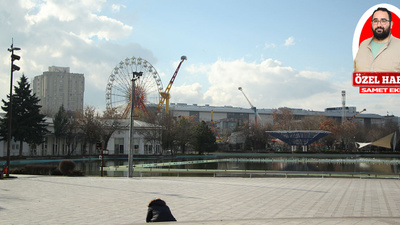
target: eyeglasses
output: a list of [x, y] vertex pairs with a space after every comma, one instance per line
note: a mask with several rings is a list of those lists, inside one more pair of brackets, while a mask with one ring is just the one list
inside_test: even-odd
[[373, 19], [372, 22], [372, 23], [376, 25], [380, 22], [382, 25], [387, 25], [385, 24], [389, 22], [389, 20], [385, 19], [380, 19], [382, 20], [377, 19]]

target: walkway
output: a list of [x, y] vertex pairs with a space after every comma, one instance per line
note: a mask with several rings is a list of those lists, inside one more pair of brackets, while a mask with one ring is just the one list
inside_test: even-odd
[[167, 177], [120, 178], [104, 177], [75, 177], [18, 175], [16, 179], [0, 179], [0, 224], [144, 224], [148, 201], [158, 197], [165, 200], [170, 207], [179, 224], [378, 224], [400, 224], [400, 181], [396, 179], [288, 178], [255, 178]]

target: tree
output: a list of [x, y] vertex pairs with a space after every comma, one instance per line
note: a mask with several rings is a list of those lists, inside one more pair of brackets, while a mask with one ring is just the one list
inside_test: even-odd
[[[13, 106], [12, 115], [12, 131], [11, 135], [15, 141], [19, 141], [20, 143], [19, 155], [22, 156], [23, 146], [23, 142], [27, 143], [31, 146], [43, 143], [45, 134], [48, 133], [47, 126], [45, 122], [45, 115], [41, 114], [40, 111], [41, 106], [38, 104], [39, 100], [36, 95], [31, 93], [30, 85], [23, 74], [17, 86], [14, 86], [14, 90], [12, 108]], [[3, 139], [7, 139], [8, 129], [7, 122], [8, 124], [10, 101], [6, 102], [5, 100], [2, 100], [4, 105], [2, 109], [7, 112], [6, 116], [1, 121], [1, 135]], [[7, 97], [10, 100], [10, 96]]]
[[177, 121], [173, 134], [175, 134], [173, 139], [177, 146], [179, 146], [183, 154], [185, 153], [186, 147], [189, 144], [193, 141], [194, 133], [194, 123], [193, 119], [184, 117], [180, 117]]
[[[1, 140], [6, 141], [8, 140], [8, 131], [9, 113], [10, 97], [11, 96], [7, 95], [8, 101], [5, 101], [3, 98], [2, 101], [4, 106], [1, 107], [3, 111], [7, 112], [6, 113], [5, 116], [0, 119], [1, 123], [0, 124], [0, 130]], [[14, 137], [15, 135], [17, 119], [15, 114], [16, 114], [14, 109], [13, 112], [12, 121], [12, 125], [11, 127], [12, 131], [11, 136]], [[13, 110], [15, 107], [14, 105]]]
[[85, 135], [78, 131], [80, 131], [79, 115], [80, 114], [73, 111], [66, 111], [67, 116], [69, 121], [67, 128], [65, 139], [67, 148], [67, 153], [69, 156], [73, 154], [77, 147], [79, 142], [84, 142], [84, 136]]
[[355, 137], [357, 134], [359, 129], [356, 123], [349, 122], [345, 122], [340, 124], [340, 137], [342, 141], [342, 146], [345, 151], [349, 151], [353, 149], [355, 146], [353, 145]]
[[121, 124], [120, 120], [121, 116], [117, 111], [116, 109], [109, 109], [105, 111], [104, 110], [103, 116], [99, 118], [98, 119], [100, 123], [100, 133], [101, 139], [104, 143], [104, 147], [106, 148], [111, 137], [113, 133], [117, 130], [121, 128]]
[[265, 150], [266, 148], [267, 141], [268, 135], [266, 132], [267, 130], [267, 126], [269, 125], [260, 125], [258, 126], [253, 128], [253, 134], [251, 137], [252, 142], [253, 144], [254, 150]]
[[277, 130], [292, 130], [293, 126], [294, 118], [293, 112], [292, 114], [291, 109], [287, 108], [279, 108], [279, 112], [275, 109], [273, 110], [273, 114], [274, 128]]
[[325, 119], [320, 122], [319, 130], [322, 130], [331, 132], [331, 134], [323, 138], [323, 141], [324, 139], [326, 145], [330, 147], [331, 149], [337, 139], [339, 139], [340, 131], [340, 124], [336, 121], [329, 119]]
[[61, 138], [65, 138], [69, 129], [69, 119], [67, 114], [65, 110], [63, 105], [62, 104], [59, 108], [58, 112], [55, 115], [53, 119], [54, 129], [54, 133], [56, 140], [56, 150], [59, 155], [59, 143]]
[[[139, 115], [139, 119], [137, 119], [147, 123], [146, 127], [143, 127], [143, 129], [138, 129], [137, 132], [141, 134], [144, 138], [147, 146], [146, 153], [150, 153], [150, 151], [154, 151], [153, 152], [158, 154], [162, 154], [162, 152], [157, 147], [158, 143], [162, 143], [162, 128], [157, 124], [160, 124], [160, 118], [159, 113], [155, 110], [149, 110], [143, 106], [142, 110], [137, 110], [142, 114], [137, 114]], [[148, 143], [152, 143], [149, 146]]]
[[193, 145], [196, 151], [200, 154], [204, 152], [212, 152], [216, 151], [218, 147], [216, 143], [216, 139], [215, 135], [212, 131], [204, 121], [201, 121], [196, 127]]
[[83, 149], [82, 153], [85, 154], [86, 144], [89, 143], [89, 154], [92, 154], [92, 148], [95, 143], [101, 141], [101, 123], [98, 119], [98, 116], [96, 116], [95, 109], [94, 107], [88, 107], [90, 106], [86, 107], [84, 111], [79, 117], [79, 126], [82, 131], [83, 131], [84, 135], [83, 145]]
[[324, 116], [320, 115], [314, 115], [310, 116], [306, 116], [300, 120], [297, 124], [298, 125], [297, 129], [300, 130], [316, 130], [320, 129], [321, 122], [325, 121], [328, 119]]
[[165, 114], [160, 121], [160, 124], [162, 128], [162, 134], [161, 141], [162, 149], [167, 150], [171, 150], [172, 155], [173, 154], [173, 150], [175, 146], [175, 141], [176, 133], [175, 135], [176, 127], [176, 121], [171, 114]]

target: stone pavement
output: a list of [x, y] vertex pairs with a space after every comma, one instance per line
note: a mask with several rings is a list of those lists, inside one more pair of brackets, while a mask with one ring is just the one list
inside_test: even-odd
[[154, 198], [162, 198], [167, 202], [178, 222], [173, 224], [400, 224], [400, 180], [396, 179], [317, 178], [251, 178], [199, 177], [144, 177], [140, 178], [108, 177], [73, 177], [18, 175], [16, 179], [0, 179], [0, 224], [145, 224], [148, 202]]

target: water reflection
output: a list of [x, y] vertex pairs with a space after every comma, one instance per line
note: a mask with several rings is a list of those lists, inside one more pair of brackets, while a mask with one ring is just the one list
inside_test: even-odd
[[333, 172], [339, 172], [386, 173], [398, 174], [399, 172], [400, 160], [394, 159], [381, 159], [377, 160], [372, 158], [354, 159], [349, 160], [345, 159], [336, 160], [334, 159], [319, 159], [297, 158], [293, 158], [289, 159], [285, 158], [265, 159], [253, 159], [240, 158], [236, 159], [204, 160], [204, 163], [191, 162], [185, 165], [174, 165], [172, 162], [170, 166], [147, 166], [150, 167], [161, 168], [184, 169], [231, 170], [240, 170], [285, 171], [310, 171]]
[[[219, 159], [189, 158], [163, 158], [141, 159], [134, 160], [135, 168], [143, 167], [152, 168], [190, 169], [225, 170], [251, 170], [284, 171], [311, 171], [334, 172], [355, 172], [388, 173], [399, 174], [400, 159], [394, 158], [382, 158], [378, 159], [370, 158], [348, 159], [326, 159], [300, 158], [276, 157], [274, 158], [223, 158]], [[116, 177], [127, 176], [127, 170], [128, 160], [124, 158], [110, 159], [104, 159], [104, 176], [109, 176]], [[76, 169], [81, 170], [87, 176], [101, 176], [101, 160], [94, 158], [92, 159], [80, 159], [75, 161], [76, 165]], [[18, 168], [32, 164], [58, 165], [61, 160], [57, 160], [41, 162], [40, 160], [32, 160], [23, 162], [15, 162], [11, 167]]]

